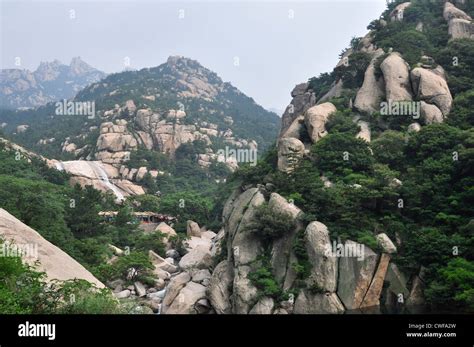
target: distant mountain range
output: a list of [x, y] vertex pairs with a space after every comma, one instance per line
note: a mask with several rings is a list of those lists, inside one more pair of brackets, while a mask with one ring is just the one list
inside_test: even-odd
[[44, 105], [49, 102], [64, 99], [68, 99], [74, 97], [76, 93], [88, 85], [98, 81], [105, 77], [105, 73], [94, 68], [85, 62], [79, 57], [74, 57], [71, 61], [70, 65], [66, 65], [57, 60], [50, 62], [42, 62], [34, 72], [26, 69], [4, 69], [0, 70], [0, 107], [13, 109], [20, 108], [30, 108]]

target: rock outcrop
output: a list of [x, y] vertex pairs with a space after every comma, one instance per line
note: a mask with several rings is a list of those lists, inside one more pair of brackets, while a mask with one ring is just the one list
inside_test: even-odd
[[[225, 238], [227, 245], [227, 259], [220, 262], [214, 270], [207, 291], [207, 297], [215, 312], [221, 314], [231, 313], [242, 314], [333, 314], [342, 313], [347, 310], [357, 310], [379, 305], [383, 292], [385, 280], [390, 279], [394, 291], [399, 290], [400, 282], [406, 283], [402, 275], [390, 261], [392, 255], [397, 249], [385, 233], [377, 236], [382, 253], [378, 254], [366, 246], [349, 240], [335, 248], [327, 228], [322, 222], [312, 221], [304, 230], [299, 219], [302, 211], [277, 193], [268, 192], [263, 186], [244, 190], [238, 189], [233, 193], [224, 206], [223, 214]], [[284, 214], [294, 222], [294, 227], [282, 236], [270, 241], [266, 249], [271, 251], [265, 254], [261, 238], [249, 231], [254, 220], [256, 207], [268, 200], [268, 208], [275, 214]], [[274, 283], [283, 291], [297, 291], [296, 295], [287, 301], [277, 302], [274, 297], [262, 296], [261, 289], [257, 288], [253, 278], [262, 266], [269, 266]], [[301, 281], [296, 281], [298, 275], [295, 270], [299, 261], [294, 249], [297, 236], [306, 250], [309, 273], [301, 288]], [[337, 253], [340, 246], [343, 253]], [[269, 257], [265, 262], [261, 257]]]
[[411, 4], [411, 2], [405, 2], [396, 6], [394, 10], [390, 13], [389, 18], [390, 16], [391, 21], [403, 21], [404, 16], [404, 12]]
[[58, 280], [63, 281], [75, 279], [80, 279], [85, 280], [99, 288], [104, 288], [104, 285], [79, 263], [66, 253], [45, 239], [36, 231], [26, 225], [3, 209], [0, 208], [0, 237], [12, 247], [16, 247], [25, 251], [25, 256], [22, 260], [34, 267], [41, 272], [45, 272], [48, 280]]
[[224, 260], [216, 266], [211, 278], [209, 286], [207, 292], [207, 296], [209, 299], [212, 306], [217, 314], [229, 314], [232, 312], [231, 299], [231, 291], [233, 283], [233, 268], [227, 260]]
[[381, 63], [380, 67], [382, 71], [385, 83], [386, 100], [397, 101], [411, 101], [412, 97], [409, 68], [408, 64], [404, 60], [399, 53], [393, 52]]
[[206, 269], [210, 267], [213, 263], [212, 256], [210, 250], [207, 246], [203, 245], [199, 245], [199, 246], [193, 249], [186, 254], [182, 257], [179, 263], [179, 267], [184, 270], [197, 269]]
[[369, 143], [371, 142], [371, 135], [370, 124], [367, 122], [362, 120], [358, 120], [356, 123], [360, 128], [360, 130], [356, 136], [356, 137], [364, 140]]
[[318, 100], [317, 104], [323, 103], [334, 97], [340, 97], [344, 89], [343, 87], [343, 83], [342, 79], [340, 79], [332, 85], [329, 91]]
[[420, 101], [420, 111], [422, 119], [424, 120], [427, 125], [435, 123], [439, 123], [443, 122], [444, 118], [443, 114], [439, 108], [437, 106], [429, 104], [424, 101]]
[[371, 114], [372, 113], [380, 110], [380, 103], [383, 99], [385, 95], [385, 83], [383, 77], [378, 78], [375, 74], [375, 63], [379, 57], [385, 53], [382, 49], [378, 49], [374, 54], [370, 64], [366, 70], [364, 77], [364, 81], [362, 87], [358, 91], [354, 102], [354, 106], [357, 110]]
[[448, 21], [448, 31], [451, 39], [474, 38], [474, 24], [471, 17], [463, 11], [457, 8], [455, 5], [448, 1], [446, 1], [444, 7], [443, 15], [445, 20]]
[[307, 281], [310, 286], [315, 284], [324, 291], [331, 292], [335, 292], [337, 288], [338, 268], [338, 258], [334, 256], [328, 256], [327, 250], [331, 248], [331, 242], [328, 229], [324, 224], [315, 221], [309, 224], [306, 229], [305, 238], [308, 256], [311, 266], [311, 273]]
[[295, 167], [298, 162], [303, 156], [305, 152], [305, 147], [303, 143], [299, 140], [295, 138], [290, 137], [286, 137], [279, 140], [278, 145], [278, 168], [279, 170], [287, 173], [293, 171]]
[[297, 314], [340, 314], [344, 312], [344, 307], [338, 297], [335, 293], [312, 294], [304, 289], [298, 296], [295, 302], [294, 313]]
[[97, 152], [95, 155], [96, 159], [109, 164], [119, 164], [130, 158], [130, 152], [137, 149], [138, 143], [132, 134], [127, 131], [127, 121], [123, 119], [116, 121], [116, 124], [109, 122], [102, 123], [100, 127], [100, 134], [97, 140]]
[[83, 160], [62, 162], [54, 160], [48, 162], [48, 165], [61, 171], [64, 171], [71, 175], [70, 182], [73, 185], [78, 184], [84, 187], [89, 185], [100, 191], [113, 193], [119, 201], [123, 200], [126, 196], [133, 195], [140, 195], [145, 193], [142, 187], [134, 184], [127, 180], [120, 179], [118, 170], [114, 166], [103, 163], [99, 161], [87, 161]]
[[385, 233], [381, 233], [376, 236], [376, 239], [378, 244], [383, 251], [388, 254], [392, 254], [397, 252], [397, 248], [396, 247], [389, 237]]
[[168, 308], [162, 313], [171, 314], [194, 314], [199, 313], [198, 310], [197, 304], [201, 299], [205, 299], [206, 295], [206, 287], [200, 284], [190, 281], [181, 289], [179, 293], [174, 299]]
[[339, 261], [339, 277], [337, 294], [346, 308], [347, 309], [351, 310], [360, 308], [366, 293], [368, 289], [376, 269], [378, 259], [378, 255], [365, 245], [361, 245], [349, 240], [347, 240], [344, 246], [354, 250], [363, 247], [363, 257], [361, 259], [356, 256], [348, 256], [342, 257]]
[[379, 263], [377, 269], [375, 273], [368, 289], [364, 297], [363, 301], [358, 308], [363, 308], [376, 306], [380, 306], [380, 297], [382, 292], [384, 281], [389, 264], [390, 260], [390, 256], [385, 253], [381, 255]]
[[304, 117], [305, 124], [312, 142], [315, 143], [323, 137], [327, 135], [327, 131], [325, 125], [328, 119], [331, 114], [337, 111], [336, 107], [331, 103], [327, 102], [322, 104], [317, 105], [310, 108], [305, 112]]
[[272, 314], [274, 306], [274, 301], [273, 299], [268, 297], [263, 297], [265, 298], [260, 299], [251, 310], [248, 314]]
[[292, 92], [291, 91], [292, 100], [285, 110], [282, 116], [280, 136], [286, 132], [288, 128], [293, 122], [296, 118], [304, 114], [307, 109], [312, 106], [312, 101], [311, 103], [312, 96], [311, 92], [307, 90], [309, 85], [306, 83], [302, 83], [297, 85], [296, 85]]
[[301, 135], [302, 133], [305, 129], [304, 120], [304, 116], [302, 115], [294, 119], [294, 120], [290, 125], [286, 131], [281, 135], [281, 138], [290, 138], [301, 139]]
[[410, 73], [413, 90], [416, 97], [430, 104], [437, 106], [444, 116], [447, 116], [451, 110], [453, 99], [445, 79], [430, 70], [422, 68], [415, 68]]

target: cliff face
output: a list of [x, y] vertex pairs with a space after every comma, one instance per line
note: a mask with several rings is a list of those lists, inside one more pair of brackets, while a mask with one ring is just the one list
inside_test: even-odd
[[[225, 241], [224, 245], [227, 249], [227, 259], [219, 263], [214, 270], [207, 293], [211, 304], [217, 313], [302, 314], [339, 314], [349, 310], [377, 309], [382, 299], [385, 304], [394, 304], [400, 297], [400, 293], [407, 300], [420, 299], [407, 289], [407, 280], [390, 260], [397, 248], [384, 232], [377, 236], [379, 250], [375, 251], [364, 245], [350, 240], [336, 245], [331, 242], [328, 229], [323, 223], [316, 221], [309, 223], [305, 229], [299, 219], [303, 213], [300, 209], [276, 193], [270, 193], [270, 187], [261, 186], [243, 191], [237, 191], [229, 199], [224, 207]], [[249, 230], [255, 221], [258, 207], [267, 203], [272, 214], [283, 215], [295, 223], [294, 229], [287, 230], [283, 236], [266, 245], [259, 234]], [[274, 279], [276, 287], [283, 292], [291, 294], [279, 298], [271, 293], [263, 294], [253, 274], [260, 272], [263, 266], [271, 269], [267, 276]], [[308, 274], [302, 283], [298, 270], [301, 263], [301, 249], [295, 246], [300, 241], [307, 258]], [[384, 280], [390, 284], [387, 288], [383, 288]]]

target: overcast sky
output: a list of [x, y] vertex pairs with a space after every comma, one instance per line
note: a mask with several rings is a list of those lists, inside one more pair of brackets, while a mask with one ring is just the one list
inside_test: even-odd
[[245, 1], [187, 1], [181, 2], [141, 0], [127, 1], [40, 1], [1, 0], [0, 68], [15, 68], [15, 57], [21, 57], [21, 68], [34, 70], [41, 61], [51, 61], [55, 59], [68, 64], [73, 56], [79, 56], [89, 64], [108, 73], [122, 71], [128, 56], [132, 68], [152, 67], [162, 64], [171, 55], [181, 55], [198, 60], [201, 64], [217, 73], [224, 81], [228, 81], [266, 108], [283, 109], [291, 99], [289, 94], [294, 85], [322, 72], [330, 71], [336, 65], [340, 51], [346, 47], [353, 36], [363, 36], [370, 21], [380, 16], [386, 5], [384, 0]]

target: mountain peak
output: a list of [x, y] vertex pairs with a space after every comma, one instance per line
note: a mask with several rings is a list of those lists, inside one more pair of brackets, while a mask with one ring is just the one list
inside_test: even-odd
[[50, 81], [56, 79], [60, 73], [60, 69], [63, 64], [60, 61], [56, 59], [51, 62], [40, 62], [39, 66], [38, 67], [34, 73], [36, 77], [43, 81]]
[[193, 74], [203, 74], [207, 75], [212, 73], [211, 71], [203, 66], [196, 60], [187, 57], [181, 56], [175, 55], [177, 56], [170, 56], [167, 60], [166, 64], [171, 70]]
[[90, 84], [98, 81], [107, 75], [84, 62], [80, 57], [73, 57], [69, 66], [56, 59], [52, 61], [41, 62], [35, 71], [14, 69], [0, 70], [2, 74], [2, 78], [0, 82], [0, 103], [1, 107], [9, 108], [26, 107], [35, 107], [43, 105], [51, 101], [72, 97], [80, 90]]
[[174, 55], [176, 56], [169, 56], [167, 60], [167, 64], [170, 65], [191, 64], [196, 64], [201, 65], [197, 61], [187, 57], [178, 55]]
[[80, 75], [94, 71], [97, 71], [94, 68], [82, 60], [81, 57], [77, 56], [78, 57], [73, 57], [70, 64], [70, 72], [74, 75]]

